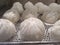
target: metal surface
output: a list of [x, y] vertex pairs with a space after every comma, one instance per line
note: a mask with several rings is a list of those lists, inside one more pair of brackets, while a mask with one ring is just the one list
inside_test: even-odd
[[44, 42], [38, 41], [23, 41], [21, 42], [0, 42], [0, 45], [2, 44], [6, 44], [4, 45], [9, 44], [16, 44], [14, 45], [19, 44], [60, 44], [60, 42], [53, 41], [55, 42], [49, 41], [42, 41]]

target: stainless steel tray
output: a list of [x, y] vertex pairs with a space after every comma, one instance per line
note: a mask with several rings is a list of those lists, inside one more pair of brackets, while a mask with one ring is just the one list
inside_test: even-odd
[[42, 41], [44, 42], [38, 41], [25, 41], [21, 42], [0, 42], [0, 45], [25, 45], [30, 44], [34, 45], [35, 44], [36, 45], [41, 44], [42, 45], [47, 44], [45, 45], [50, 44], [56, 45], [59, 44], [60, 45], [60, 42], [53, 41], [55, 42], [49, 41]]

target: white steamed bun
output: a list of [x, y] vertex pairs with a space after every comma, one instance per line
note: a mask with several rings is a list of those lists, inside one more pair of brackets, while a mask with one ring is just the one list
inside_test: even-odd
[[36, 18], [30, 17], [32, 18], [29, 18], [25, 20], [21, 23], [19, 27], [20, 27], [20, 33], [19, 31], [21, 40], [26, 41], [35, 41], [33, 40], [37, 41], [40, 40], [41, 41], [44, 37], [45, 28], [43, 22], [40, 20]]

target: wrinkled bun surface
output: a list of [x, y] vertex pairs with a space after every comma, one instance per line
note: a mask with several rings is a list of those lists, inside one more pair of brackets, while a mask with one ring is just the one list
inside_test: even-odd
[[41, 41], [44, 37], [45, 28], [44, 25], [41, 20], [40, 20], [36, 18], [30, 17], [32, 18], [29, 18], [23, 21], [20, 25], [20, 32], [21, 40], [27, 41], [31, 40], [29, 41], [33, 41], [36, 40], [34, 41], [39, 40]]
[[15, 25], [11, 22], [8, 20], [4, 19], [0, 19], [0, 41], [5, 41], [9, 39], [16, 34], [16, 32]]

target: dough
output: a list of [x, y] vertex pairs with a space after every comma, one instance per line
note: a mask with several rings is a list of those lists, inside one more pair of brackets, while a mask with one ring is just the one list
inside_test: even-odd
[[16, 29], [14, 24], [8, 20], [4, 19], [0, 19], [0, 41], [6, 41], [16, 34]]
[[44, 25], [42, 21], [36, 18], [30, 17], [32, 18], [29, 18], [25, 20], [21, 23], [19, 27], [20, 27], [20, 34], [21, 38], [20, 36], [21, 40], [26, 41], [39, 41], [40, 40], [41, 42], [44, 37], [45, 29]]

